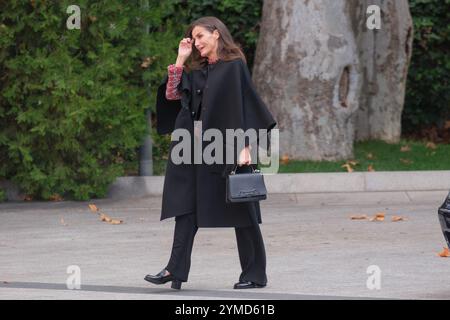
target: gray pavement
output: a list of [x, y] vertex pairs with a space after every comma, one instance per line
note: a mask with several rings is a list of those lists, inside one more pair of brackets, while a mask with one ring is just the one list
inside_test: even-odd
[[[85, 202], [9, 202], [0, 204], [0, 299], [345, 299], [349, 298], [450, 299], [450, 258], [441, 258], [436, 255], [446, 244], [441, 232], [436, 211], [443, 201], [449, 190], [437, 191], [269, 194], [268, 200], [261, 202], [263, 219], [261, 227], [266, 243], [268, 283], [267, 288], [238, 291], [231, 288], [239, 277], [240, 269], [234, 232], [233, 228], [199, 229], [194, 244], [190, 277], [181, 291], [170, 290], [170, 284], [155, 286], [142, 280], [147, 273], [156, 273], [167, 263], [172, 243], [174, 220], [159, 221], [161, 198], [157, 196], [134, 199], [104, 199]], [[68, 290], [66, 284], [69, 265], [78, 265], [81, 271], [81, 290]], [[366, 284], [369, 276], [366, 268], [375, 264], [380, 270], [380, 289], [368, 289]], [[98, 216], [89, 210], [88, 203], [96, 204], [100, 211], [112, 217], [125, 220], [122, 225], [113, 225], [100, 221]], [[372, 216], [379, 212], [386, 212], [386, 220], [382, 222], [351, 220], [350, 215], [364, 214]], [[404, 216], [406, 221], [390, 222], [393, 215]]]

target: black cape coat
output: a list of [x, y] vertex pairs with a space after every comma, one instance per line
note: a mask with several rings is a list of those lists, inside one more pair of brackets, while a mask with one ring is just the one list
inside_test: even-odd
[[[250, 128], [271, 130], [277, 124], [268, 109], [255, 90], [247, 66], [241, 59], [229, 61], [219, 61], [188, 73], [184, 70], [178, 88], [182, 95], [181, 100], [167, 100], [165, 96], [168, 75], [158, 88], [156, 105], [157, 127], [158, 134], [167, 134], [172, 133], [174, 129], [183, 128], [189, 131], [193, 138], [194, 120], [201, 121], [203, 131], [211, 128], [215, 128], [221, 131], [225, 141], [225, 130], [242, 128], [244, 131]], [[225, 197], [226, 177], [233, 168], [234, 164], [204, 164], [174, 164], [169, 153], [163, 189], [161, 220], [190, 213], [196, 213], [198, 227], [242, 227], [251, 226], [253, 221], [261, 222], [261, 216], [259, 202], [237, 203], [226, 203]], [[241, 166], [237, 172], [246, 172], [251, 171], [250, 166]], [[170, 152], [179, 141], [171, 141]], [[235, 164], [239, 155], [235, 149]], [[251, 143], [254, 148], [254, 141], [247, 141], [246, 145]], [[203, 149], [209, 142], [202, 142]]]

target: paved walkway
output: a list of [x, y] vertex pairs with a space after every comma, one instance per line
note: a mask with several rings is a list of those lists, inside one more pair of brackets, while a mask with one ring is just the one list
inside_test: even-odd
[[[396, 298], [409, 299], [450, 298], [449, 259], [436, 256], [446, 244], [439, 226], [437, 211], [448, 192], [448, 190], [419, 192], [326, 193], [310, 194], [272, 194], [262, 204], [263, 221], [262, 230], [265, 239], [268, 261], [268, 286], [263, 289], [237, 291], [232, 289], [240, 273], [234, 230], [228, 228], [200, 229], [194, 243], [190, 278], [181, 291], [170, 290], [170, 285], [155, 286], [143, 280], [145, 274], [158, 272], [168, 261], [173, 235], [174, 220], [159, 221], [161, 197], [120, 200], [105, 199], [86, 202], [51, 202], [5, 203], [0, 205], [0, 299], [317, 299], [340, 298]], [[68, 290], [66, 284], [68, 276], [67, 268], [72, 265], [79, 266], [81, 274], [81, 290]], [[367, 268], [374, 264], [380, 272], [380, 289], [367, 289]], [[111, 217], [123, 219], [123, 225], [113, 225], [100, 221], [98, 216], [89, 210], [88, 203], [95, 203], [100, 211]], [[349, 216], [365, 214], [370, 217], [379, 212], [386, 212], [386, 221], [351, 220]], [[406, 221], [390, 222], [393, 215], [404, 216]]]

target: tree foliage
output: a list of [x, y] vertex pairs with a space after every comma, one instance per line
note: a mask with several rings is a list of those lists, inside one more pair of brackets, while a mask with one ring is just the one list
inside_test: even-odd
[[450, 85], [449, 80], [450, 76], [450, 0], [410, 0], [410, 7], [414, 22], [414, 40], [412, 60], [408, 77], [405, 107], [403, 114], [403, 123], [404, 131], [413, 131], [419, 128], [434, 125], [441, 128], [445, 125], [445, 121], [450, 120]]
[[162, 6], [156, 7], [160, 11], [142, 10], [140, 1], [83, 1], [76, 2], [81, 10], [81, 29], [68, 30], [66, 20], [70, 15], [66, 11], [71, 2], [67, 1], [50, 2], [44, 1], [8, 1], [0, 3], [0, 176], [13, 181], [19, 185], [24, 192], [38, 198], [47, 199], [56, 195], [78, 199], [87, 199], [91, 197], [104, 196], [108, 185], [123, 173], [122, 163], [130, 152], [139, 146], [146, 130], [144, 111], [150, 104], [149, 96], [145, 84], [158, 74], [144, 72], [154, 67], [151, 59], [147, 68], [142, 67], [143, 58], [150, 52], [156, 58], [164, 55], [163, 51], [154, 48], [163, 42], [161, 34], [155, 33], [156, 40], [151, 39], [142, 31], [146, 23], [161, 25], [160, 15], [166, 8]]

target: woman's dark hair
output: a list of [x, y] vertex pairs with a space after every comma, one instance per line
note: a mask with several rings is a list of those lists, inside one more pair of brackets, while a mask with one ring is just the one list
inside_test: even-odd
[[[240, 46], [235, 43], [228, 29], [222, 21], [215, 17], [211, 16], [206, 16], [198, 19], [191, 23], [187, 29], [185, 35], [185, 37], [193, 38], [191, 33], [196, 26], [202, 27], [212, 33], [215, 29], [219, 32], [220, 36], [218, 39], [217, 55], [220, 60], [227, 61], [238, 59], [242, 59], [246, 64], [246, 58]], [[208, 63], [206, 57], [202, 57], [196, 47], [193, 44], [192, 52], [186, 64], [188, 70], [192, 70], [199, 69]]]

